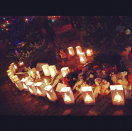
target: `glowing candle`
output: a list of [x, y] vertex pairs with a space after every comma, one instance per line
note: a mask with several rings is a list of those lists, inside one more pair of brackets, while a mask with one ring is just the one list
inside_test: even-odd
[[85, 104], [90, 104], [91, 105], [95, 104], [95, 99], [93, 93], [92, 87], [90, 86], [86, 86], [81, 88], [82, 94]]
[[47, 96], [50, 101], [55, 102], [57, 99], [57, 97], [51, 85], [49, 85], [45, 87], [46, 92]]
[[92, 52], [89, 48], [86, 52], [87, 56], [91, 56], [92, 54]]
[[39, 72], [40, 71], [36, 71], [37, 75], [38, 75], [39, 79], [41, 78]]
[[80, 58], [80, 62], [83, 64], [85, 64], [87, 61], [85, 54], [82, 52], [82, 54], [81, 52], [79, 56]]
[[49, 66], [50, 65], [46, 64], [42, 66], [43, 71], [45, 76], [50, 76]]
[[65, 67], [61, 68], [61, 71], [64, 78], [70, 71], [69, 72], [69, 67]]
[[50, 72], [52, 78], [53, 77], [57, 74], [57, 70], [55, 66], [56, 65], [52, 65], [50, 66], [49, 67]]
[[77, 55], [81, 55], [79, 54], [83, 51], [82, 50], [80, 46], [76, 46], [76, 51]]
[[61, 90], [61, 92], [63, 99], [66, 105], [67, 104], [74, 104], [75, 100], [74, 99], [73, 92], [72, 92], [70, 87], [63, 87]]
[[124, 97], [124, 93], [122, 85], [110, 85], [111, 94], [112, 98], [112, 101], [113, 105], [124, 105], [125, 103]]
[[74, 47], [68, 47], [69, 54], [72, 56], [76, 55], [75, 54], [73, 48]]

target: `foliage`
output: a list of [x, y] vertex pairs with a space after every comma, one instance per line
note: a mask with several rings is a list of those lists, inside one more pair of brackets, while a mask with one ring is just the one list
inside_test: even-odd
[[[83, 16], [82, 19], [81, 38], [81, 43], [84, 47], [91, 48], [95, 51], [96, 51], [97, 55], [96, 56], [99, 54], [101, 58], [103, 58], [102, 61], [104, 58], [102, 57], [103, 55], [107, 60], [107, 58], [105, 55], [109, 56], [117, 54], [120, 54], [124, 49], [125, 51], [125, 47], [131, 44], [132, 40], [132, 36], [131, 34], [127, 35], [125, 33], [126, 28], [132, 30], [132, 17], [128, 16], [130, 17], [124, 16], [125, 17], [117, 16]], [[125, 26], [125, 30], [122, 32], [120, 31], [116, 31], [116, 27], [119, 26]], [[102, 54], [102, 56], [100, 55]]]
[[[6, 57], [11, 60], [16, 61], [22, 60], [23, 61], [31, 61], [38, 58], [43, 56], [38, 56], [42, 51], [44, 55], [44, 52], [47, 47], [47, 44], [46, 44], [44, 35], [43, 35], [41, 30], [43, 25], [42, 26], [42, 21], [40, 17], [35, 18], [30, 22], [25, 22], [25, 17], [13, 17], [14, 20], [12, 20], [10, 26], [9, 25], [9, 30], [7, 36], [8, 34], [8, 40], [6, 53]], [[19, 40], [23, 42], [18, 46], [15, 46], [14, 42]], [[18, 54], [18, 55], [15, 54], [15, 50], [17, 50]]]

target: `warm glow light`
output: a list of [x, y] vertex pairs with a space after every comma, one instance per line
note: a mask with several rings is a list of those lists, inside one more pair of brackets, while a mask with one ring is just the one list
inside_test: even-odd
[[36, 71], [37, 74], [40, 80], [41, 77], [39, 73], [39, 71]]
[[123, 89], [122, 85], [110, 85], [110, 89], [113, 90], [123, 90]]
[[23, 86], [25, 89], [29, 89], [28, 88], [23, 82]]
[[7, 27], [6, 30], [8, 31]]
[[69, 96], [68, 97], [66, 93], [64, 93], [64, 101], [70, 102], [71, 100]]
[[25, 20], [26, 21], [28, 21], [27, 17]]
[[70, 87], [63, 87], [61, 90], [61, 92], [66, 92], [70, 91]]
[[71, 49], [70, 51], [69, 49], [69, 54], [72, 55]]
[[69, 72], [69, 67], [64, 67], [62, 69], [61, 67], [61, 71], [64, 78]]
[[87, 102], [93, 101], [93, 100], [89, 94], [87, 92], [86, 94], [85, 101], [89, 101]]
[[47, 96], [50, 100], [52, 99], [50, 95], [48, 95], [50, 94], [46, 92]]
[[17, 69], [17, 67], [18, 66], [14, 65], [14, 68]]
[[57, 71], [55, 65], [51, 65], [50, 67], [49, 65], [49, 70], [52, 78], [53, 77], [56, 75]]
[[51, 87], [53, 86], [49, 85], [45, 87], [45, 90], [49, 91], [49, 90], [53, 88]]
[[92, 91], [92, 87], [90, 86], [86, 87], [82, 87], [82, 91]]
[[87, 56], [91, 56], [92, 54], [92, 50], [88, 49], [87, 52]]
[[74, 47], [68, 47], [69, 54], [72, 56], [76, 55], [75, 54], [73, 48]]
[[40, 95], [43, 93], [37, 88], [37, 93]]
[[80, 46], [76, 46], [76, 51], [78, 56], [82, 51], [82, 50]]
[[7, 25], [2, 25], [5, 26]]
[[34, 92], [32, 90], [29, 86], [29, 90], [32, 94]]
[[114, 96], [114, 100], [112, 101], [117, 101], [118, 102], [123, 101], [123, 100], [119, 94], [118, 93], [117, 91], [115, 98]]
[[24, 64], [24, 62], [20, 62], [19, 64], [20, 66]]
[[84, 61], [84, 59], [81, 55], [80, 61]]

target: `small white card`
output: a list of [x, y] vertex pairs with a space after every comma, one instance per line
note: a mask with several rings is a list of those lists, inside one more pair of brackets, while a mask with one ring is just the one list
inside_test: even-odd
[[61, 89], [64, 87], [68, 87], [64, 84], [60, 83], [58, 83], [56, 90], [57, 92], [61, 92]]

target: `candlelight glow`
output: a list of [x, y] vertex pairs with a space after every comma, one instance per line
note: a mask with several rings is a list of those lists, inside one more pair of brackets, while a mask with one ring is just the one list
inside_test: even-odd
[[90, 86], [86, 87], [82, 87], [82, 91], [92, 91], [92, 87]]
[[81, 55], [80, 61], [84, 61], [84, 59]]
[[20, 66], [24, 65], [24, 62], [20, 62], [19, 65]]
[[50, 100], [52, 99], [50, 95], [48, 95], [50, 94], [46, 92], [47, 96]]
[[73, 48], [74, 47], [68, 47], [69, 53], [72, 57], [73, 56], [75, 55]]
[[71, 49], [70, 51], [69, 49], [69, 54], [72, 55]]
[[37, 93], [40, 95], [43, 93], [37, 88]]
[[34, 92], [32, 90], [29, 86], [29, 90], [32, 94]]
[[91, 56], [92, 54], [92, 50], [88, 49], [86, 53], [87, 53], [87, 56]]
[[87, 92], [86, 94], [85, 101], [89, 101], [87, 102], [93, 101], [93, 100], [89, 94]]
[[70, 97], [66, 95], [68, 94], [64, 93], [64, 101], [68, 101], [67, 102], [71, 101]]
[[23, 82], [23, 86], [25, 89], [29, 89], [28, 88]]
[[18, 66], [14, 65], [14, 68], [17, 69], [17, 67]]
[[123, 89], [122, 85], [110, 85], [110, 89], [113, 90], [123, 90]]
[[114, 96], [114, 100], [112, 101], [117, 101], [118, 102], [123, 101], [123, 100], [119, 94], [118, 93], [117, 91], [115, 98]]
[[29, 20], [26, 18], [25, 21], [26, 22]]

